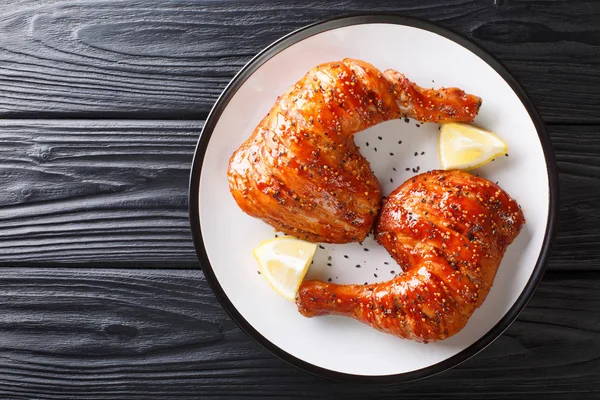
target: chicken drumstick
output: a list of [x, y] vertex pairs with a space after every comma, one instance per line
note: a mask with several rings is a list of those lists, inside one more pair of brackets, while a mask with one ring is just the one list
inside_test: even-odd
[[409, 117], [424, 122], [471, 122], [478, 111], [482, 100], [455, 87], [437, 90], [421, 88], [396, 71], [388, 70], [383, 73], [368, 63], [359, 60], [345, 59], [341, 61], [322, 64], [312, 69], [280, 98], [247, 140], [231, 157], [228, 173], [230, 191], [243, 211], [268, 223], [278, 230], [305, 240], [332, 243], [343, 243], [363, 240], [371, 229], [377, 215], [381, 199], [381, 190], [368, 162], [360, 153], [352, 138], [354, 134], [376, 124], [393, 119]]
[[307, 317], [330, 314], [345, 315], [371, 325], [377, 329], [400, 337], [425, 342], [441, 340], [453, 335], [462, 329], [475, 309], [479, 307], [487, 296], [506, 248], [518, 235], [525, 221], [519, 206], [498, 186], [482, 178], [458, 171], [433, 171], [413, 177], [385, 198], [376, 228], [376, 237], [403, 269], [403, 273], [390, 281], [367, 285], [339, 285], [315, 281], [305, 281], [300, 287], [296, 301], [299, 311]]

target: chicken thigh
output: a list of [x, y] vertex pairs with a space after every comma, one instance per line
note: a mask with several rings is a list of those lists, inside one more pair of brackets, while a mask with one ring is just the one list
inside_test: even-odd
[[296, 301], [300, 313], [308, 317], [331, 314], [343, 315], [354, 318], [386, 333], [422, 342], [432, 342], [452, 336], [463, 328], [472, 314], [483, 302], [491, 288], [498, 268], [507, 247], [518, 235], [525, 221], [520, 207], [508, 194], [497, 185], [485, 179], [460, 171], [433, 171], [413, 177], [390, 194], [384, 201], [376, 226], [376, 237], [403, 269], [403, 274], [387, 282], [364, 285], [340, 285], [318, 281], [306, 281], [301, 284]]
[[409, 81], [404, 75], [392, 70], [381, 72], [368, 63], [359, 60], [345, 59], [316, 66], [280, 97], [252, 134], [230, 158], [228, 173], [230, 191], [240, 208], [249, 215], [261, 219], [278, 230], [302, 239], [315, 242], [342, 243], [364, 240], [375, 220], [381, 203], [381, 190], [368, 162], [360, 153], [352, 138], [354, 134], [384, 121], [400, 118], [413, 118], [423, 122], [468, 122], [473, 120], [481, 104], [481, 99], [456, 88], [424, 89]]

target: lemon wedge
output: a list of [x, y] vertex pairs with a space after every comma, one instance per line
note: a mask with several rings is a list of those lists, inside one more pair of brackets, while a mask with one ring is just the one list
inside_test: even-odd
[[299, 287], [307, 272], [317, 248], [317, 244], [308, 242], [289, 236], [284, 236], [278, 238], [267, 240], [260, 243], [253, 251], [253, 253], [258, 262], [261, 273], [270, 285], [278, 294], [291, 301], [295, 299]]
[[507, 153], [507, 144], [495, 134], [472, 125], [461, 123], [447, 123], [441, 125], [439, 140], [439, 156], [443, 170], [454, 169], [471, 170], [484, 165], [500, 155]]

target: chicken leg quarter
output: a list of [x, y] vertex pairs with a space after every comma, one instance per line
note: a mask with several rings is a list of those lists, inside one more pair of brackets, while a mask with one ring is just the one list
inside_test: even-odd
[[519, 206], [506, 192], [492, 182], [460, 171], [434, 171], [411, 178], [386, 198], [376, 227], [376, 237], [403, 269], [403, 273], [390, 281], [368, 285], [339, 285], [316, 281], [306, 281], [301, 284], [296, 301], [299, 311], [307, 317], [330, 314], [349, 316], [385, 332], [401, 337], [423, 342], [442, 340], [459, 332], [477, 307], [481, 305], [489, 291], [507, 246], [517, 237], [525, 221]]
[[309, 241], [334, 243], [362, 241], [371, 229], [379, 210], [381, 199], [381, 190], [368, 162], [360, 153], [352, 138], [355, 133], [387, 120], [410, 117], [423, 122], [471, 122], [479, 110], [481, 99], [456, 88], [424, 89], [409, 81], [404, 75], [392, 70], [381, 72], [368, 63], [359, 60], [345, 59], [316, 66], [280, 97], [252, 134], [230, 158], [228, 174], [230, 191], [240, 208], [248, 214], [261, 219], [278, 230]]

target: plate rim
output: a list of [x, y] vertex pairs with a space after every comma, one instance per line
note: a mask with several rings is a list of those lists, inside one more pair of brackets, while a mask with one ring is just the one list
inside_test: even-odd
[[[452, 368], [471, 358], [495, 341], [514, 321], [526, 306], [541, 281], [555, 236], [558, 212], [558, 173], [549, 135], [536, 108], [516, 79], [502, 63], [476, 43], [459, 33], [430, 21], [393, 13], [346, 14], [346, 15], [313, 23], [286, 34], [266, 47], [243, 66], [227, 85], [213, 106], [206, 120], [198, 140], [191, 166], [188, 201], [190, 224], [195, 250], [207, 282], [223, 308], [242, 330], [269, 352], [291, 365], [311, 374], [338, 381], [383, 384], [391, 384], [412, 381], [432, 376]], [[536, 129], [544, 155], [548, 177], [549, 200], [547, 222], [541, 249], [534, 268], [523, 290], [512, 306], [492, 328], [472, 344], [454, 355], [435, 364], [413, 371], [388, 375], [363, 375], [340, 372], [317, 366], [301, 359], [278, 347], [259, 332], [242, 316], [229, 299], [215, 275], [207, 255], [201, 230], [199, 206], [199, 191], [202, 165], [210, 139], [220, 117], [237, 91], [255, 71], [270, 59], [288, 47], [312, 36], [331, 30], [348, 26], [366, 24], [385, 24], [409, 26], [438, 34], [464, 47], [475, 54], [496, 71], [511, 88], [523, 104]]]

